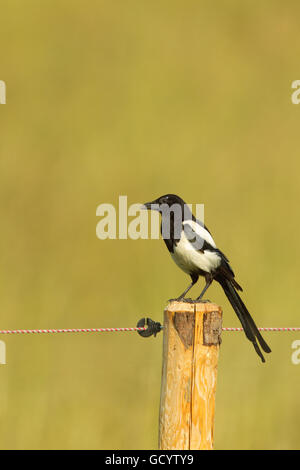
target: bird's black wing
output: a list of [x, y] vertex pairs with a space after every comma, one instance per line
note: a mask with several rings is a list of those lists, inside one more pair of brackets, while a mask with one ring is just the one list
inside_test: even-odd
[[[196, 251], [200, 251], [203, 252], [207, 250], [220, 254], [220, 258], [224, 256], [225, 261], [226, 260], [228, 259], [221, 253], [221, 251], [211, 245], [211, 243], [198, 233], [197, 233], [191, 225], [187, 222], [183, 224], [183, 229], [185, 233], [186, 237]], [[204, 234], [207, 231], [210, 236], [210, 232], [206, 229], [206, 227], [201, 224], [197, 222], [197, 224], [204, 230]]]
[[[221, 261], [220, 265], [217, 269], [218, 274], [231, 281], [236, 289], [242, 291], [242, 287], [234, 280], [235, 275], [229, 263], [229, 260], [223, 252], [217, 248], [213, 246], [198, 233], [197, 233], [189, 223], [184, 223], [184, 231], [187, 238], [194, 248], [194, 249], [203, 253], [207, 250], [215, 253], [219, 256]], [[210, 233], [206, 227], [200, 224], [209, 234], [210, 236]]]

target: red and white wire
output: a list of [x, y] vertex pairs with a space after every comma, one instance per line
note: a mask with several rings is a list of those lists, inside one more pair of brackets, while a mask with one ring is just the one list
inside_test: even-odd
[[[300, 331], [300, 327], [262, 327], [257, 329], [260, 331], [264, 331], [281, 332], [287, 332]], [[226, 328], [222, 328], [223, 331], [231, 331], [229, 332], [236, 331], [243, 331], [243, 328], [234, 328], [228, 327]]]
[[[125, 332], [142, 331], [147, 330], [147, 326], [142, 327], [135, 327], [113, 328], [96, 328], [74, 329], [29, 329], [7, 330], [0, 330], [0, 335], [10, 335], [17, 334], [21, 335], [28, 334], [47, 334], [70, 333], [91, 333], [114, 332]], [[263, 327], [261, 328], [257, 328], [261, 331], [282, 332], [295, 332], [300, 331], [300, 327]], [[221, 331], [234, 332], [238, 332], [243, 331], [243, 328], [224, 327]]]
[[8, 335], [17, 334], [45, 334], [68, 333], [91, 333], [114, 332], [119, 332], [140, 331], [147, 330], [147, 326], [143, 327], [121, 328], [102, 328], [68, 329], [29, 329], [7, 330], [0, 330], [0, 335], [4, 334]]

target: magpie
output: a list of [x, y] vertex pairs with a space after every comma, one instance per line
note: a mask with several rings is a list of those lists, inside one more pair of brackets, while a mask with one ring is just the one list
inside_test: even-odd
[[157, 210], [161, 215], [161, 231], [162, 237], [175, 263], [186, 273], [191, 277], [192, 282], [176, 300], [184, 300], [187, 293], [197, 282], [201, 275], [205, 280], [205, 286], [195, 302], [203, 302], [202, 297], [214, 280], [222, 286], [223, 290], [241, 323], [246, 336], [252, 343], [255, 350], [264, 363], [265, 359], [260, 348], [266, 353], [270, 353], [271, 349], [264, 340], [238, 292], [243, 290], [236, 280], [228, 259], [222, 251], [218, 249], [210, 232], [206, 226], [193, 215], [188, 205], [178, 196], [174, 194], [167, 194], [143, 205], [142, 208], [148, 210]]

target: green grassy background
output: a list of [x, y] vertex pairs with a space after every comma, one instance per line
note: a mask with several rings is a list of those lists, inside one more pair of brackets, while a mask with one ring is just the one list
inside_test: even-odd
[[[189, 279], [175, 267], [161, 240], [139, 240], [101, 241], [96, 238], [96, 207], [103, 202], [117, 204], [119, 195], [128, 195], [128, 203], [144, 202], [167, 192], [179, 193], [189, 203], [205, 203], [205, 220], [219, 246], [228, 256], [245, 291], [243, 298], [260, 326], [299, 326], [298, 302], [299, 256], [299, 134], [300, 106], [291, 104], [291, 82], [299, 78], [299, 1], [287, 1], [140, 1], [27, 0], [2, 0], [0, 8], [0, 79], [7, 83], [7, 105], [0, 105], [0, 249], [0, 328], [39, 328], [132, 326], [144, 314], [161, 321], [166, 300], [182, 292]], [[134, 333], [122, 334], [6, 337], [7, 366], [0, 366], [0, 448], [65, 448], [156, 449], [157, 443], [162, 344], [162, 336], [146, 341]], [[242, 334], [224, 333], [219, 366], [215, 442], [217, 449], [299, 448], [300, 434], [299, 382], [300, 367], [291, 363], [291, 344], [300, 334], [284, 333], [265, 333], [273, 351], [263, 366]], [[219, 286], [211, 286], [208, 298], [224, 306], [224, 326], [239, 326]], [[191, 292], [196, 296], [200, 291], [200, 285]]]

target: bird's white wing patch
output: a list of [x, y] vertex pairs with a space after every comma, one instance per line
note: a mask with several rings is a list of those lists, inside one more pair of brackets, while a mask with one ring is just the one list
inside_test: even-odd
[[[187, 238], [185, 232], [182, 231], [181, 237], [178, 243], [174, 247], [174, 251], [171, 255], [176, 264], [184, 271], [190, 274], [201, 270], [210, 273], [214, 271], [221, 263], [221, 257], [217, 252], [206, 249], [202, 252], [201, 250], [196, 250]], [[200, 226], [194, 222], [194, 227], [197, 228], [197, 234], [214, 248], [216, 247], [213, 239], [209, 233], [204, 227]], [[187, 222], [192, 226], [191, 221]]]
[[192, 220], [187, 220], [189, 221], [183, 221], [183, 225], [187, 224], [191, 226], [194, 232], [199, 236], [213, 247], [216, 248], [216, 245], [211, 235], [203, 226]]

